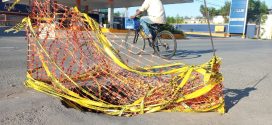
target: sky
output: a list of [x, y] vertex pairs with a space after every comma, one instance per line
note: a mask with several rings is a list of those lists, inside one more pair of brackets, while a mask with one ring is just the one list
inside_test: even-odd
[[[175, 4], [171, 5], [165, 5], [166, 16], [175, 16], [179, 15], [184, 17], [185, 16], [192, 17], [201, 16], [201, 14], [199, 10], [201, 4], [203, 4], [202, 0], [194, 0], [194, 2], [192, 3]], [[228, 0], [207, 0], [208, 7], [213, 7], [218, 8], [224, 5], [224, 2]], [[138, 7], [130, 7], [128, 13], [128, 15], [133, 15]], [[262, 0], [260, 1], [265, 1], [268, 6], [268, 8], [272, 9], [272, 0]], [[119, 9], [115, 9], [115, 11], [118, 11], [122, 13], [126, 10], [122, 8], [117, 8]]]

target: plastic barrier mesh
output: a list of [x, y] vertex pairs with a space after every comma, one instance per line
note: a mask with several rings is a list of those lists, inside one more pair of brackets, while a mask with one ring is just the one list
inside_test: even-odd
[[[208, 62], [202, 65], [193, 66], [180, 63], [175, 63], [164, 60], [156, 56], [147, 56], [130, 54], [129, 49], [126, 49], [125, 41], [113, 34], [103, 34], [100, 29], [98, 24], [86, 14], [79, 12], [77, 8], [71, 8], [55, 3], [50, 3], [50, 0], [42, 2], [35, 0], [33, 2], [31, 14], [11, 30], [17, 31], [25, 27], [29, 44], [28, 55], [28, 66], [26, 86], [53, 96], [62, 100], [72, 107], [77, 109], [103, 113], [111, 115], [127, 116], [131, 116], [139, 114], [156, 112], [160, 111], [195, 112], [202, 112], [215, 111], [220, 113], [224, 113], [224, 100], [222, 90], [223, 87], [222, 82], [223, 78], [219, 70], [221, 61], [219, 57], [214, 57]], [[129, 45], [130, 48], [139, 49], [137, 46]]]

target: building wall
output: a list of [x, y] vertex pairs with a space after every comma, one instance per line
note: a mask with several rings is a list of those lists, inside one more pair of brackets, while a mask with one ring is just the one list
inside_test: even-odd
[[184, 23], [187, 24], [207, 24], [207, 19], [203, 18], [190, 18], [188, 19], [184, 19]]
[[[208, 25], [206, 24], [177, 24], [179, 25], [175, 25], [176, 29], [181, 31], [188, 32], [209, 32], [208, 29]], [[254, 24], [251, 24], [247, 25], [246, 37], [247, 36], [249, 38], [255, 38], [256, 36], [256, 25]], [[212, 32], [215, 32], [215, 26], [217, 25], [211, 24], [211, 28]], [[224, 25], [225, 27], [225, 33], [228, 33], [228, 25]]]
[[265, 23], [261, 25], [261, 29], [260, 34], [261, 39], [272, 39], [272, 14], [268, 14], [270, 15], [267, 15], [267, 19]]

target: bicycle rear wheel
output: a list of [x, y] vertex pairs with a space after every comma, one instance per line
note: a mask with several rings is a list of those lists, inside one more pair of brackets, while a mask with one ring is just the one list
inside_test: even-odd
[[173, 34], [171, 32], [167, 31], [161, 31], [163, 32], [159, 32], [156, 37], [154, 43], [154, 48], [157, 54], [161, 57], [166, 59], [170, 59], [171, 58], [175, 55], [177, 47], [177, 43], [175, 38]]
[[145, 47], [145, 40], [144, 38], [140, 36], [138, 32], [134, 30], [129, 30], [126, 36], [125, 41], [125, 45], [128, 51], [133, 54], [140, 54], [144, 51]]

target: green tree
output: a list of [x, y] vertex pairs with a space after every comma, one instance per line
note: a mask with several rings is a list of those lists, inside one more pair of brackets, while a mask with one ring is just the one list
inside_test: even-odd
[[178, 24], [180, 22], [180, 18], [181, 18], [178, 13], [175, 18], [176, 23]]
[[183, 17], [181, 17], [179, 21], [179, 23], [184, 23], [185, 21]]
[[[217, 8], [211, 7], [207, 7], [207, 9], [209, 13], [210, 19], [211, 19], [216, 16], [219, 15], [220, 15], [220, 10], [215, 9]], [[206, 7], [203, 5], [200, 6], [200, 11], [203, 16], [206, 17]]]
[[247, 18], [248, 24], [249, 22], [251, 23], [255, 23], [257, 26], [257, 36], [259, 39], [260, 29], [260, 24], [265, 22], [266, 18], [267, 18], [266, 14], [268, 14], [268, 8], [265, 2], [261, 2], [260, 0], [249, 0], [249, 5]]
[[220, 15], [222, 15], [224, 17], [225, 21], [225, 23], [230, 21], [229, 20], [228, 18], [230, 13], [231, 2], [230, 1], [226, 1], [223, 7], [220, 8]]
[[118, 11], [119, 12], [114, 13], [115, 18], [116, 17], [120, 17], [121, 15], [122, 14]]
[[268, 8], [265, 2], [261, 2], [260, 0], [249, 0], [248, 16], [248, 18], [247, 16], [248, 22], [252, 23], [256, 23], [257, 25], [261, 24], [262, 17], [264, 19], [266, 18], [266, 14], [268, 14]]
[[168, 16], [166, 19], [167, 19], [167, 23], [171, 23], [171, 17]]
[[171, 16], [169, 17], [167, 17], [167, 23], [173, 24], [171, 23], [176, 23], [175, 18]]
[[206, 9], [205, 11], [206, 7], [203, 5], [200, 6], [200, 11], [204, 18], [205, 16], [206, 18]]
[[211, 18], [215, 17], [216, 16], [220, 15], [220, 10], [215, 9], [217, 8], [211, 7], [209, 10]]
[[[230, 1], [226, 1], [224, 5], [224, 6], [219, 9], [217, 9], [213, 7], [208, 7], [209, 15], [211, 19], [216, 16], [221, 15], [224, 17], [226, 23], [227, 21], [228, 23], [228, 17], [230, 12], [230, 8], [231, 4]], [[204, 5], [201, 5], [200, 7], [200, 11], [203, 16], [206, 17], [206, 12], [205, 8], [206, 9]]]
[[175, 23], [180, 24], [180, 23], [184, 23], [184, 18], [180, 16], [179, 15], [178, 13], [175, 18], [176, 23], [175, 21]]

